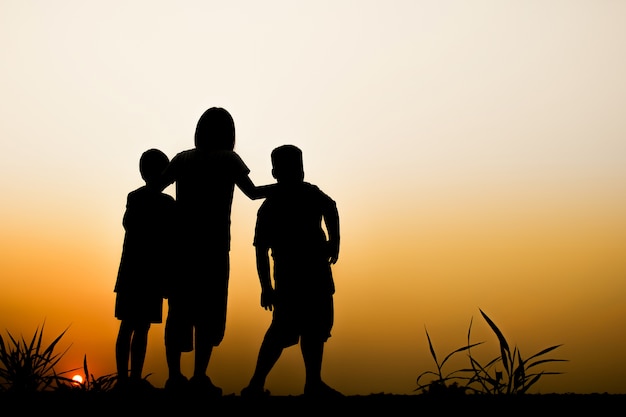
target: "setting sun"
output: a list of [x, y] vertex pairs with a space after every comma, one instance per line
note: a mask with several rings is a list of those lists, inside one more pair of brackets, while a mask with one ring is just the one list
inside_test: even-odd
[[81, 385], [83, 382], [83, 377], [81, 375], [77, 374], [72, 377], [72, 381], [73, 381], [77, 384]]

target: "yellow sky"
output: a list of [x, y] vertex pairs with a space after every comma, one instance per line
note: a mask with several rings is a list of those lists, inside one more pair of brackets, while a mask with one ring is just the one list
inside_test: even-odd
[[[94, 375], [114, 373], [114, 343], [119, 322], [113, 316], [114, 285], [123, 237], [121, 221], [127, 193], [141, 185], [137, 161], [142, 151], [155, 146], [170, 155], [192, 146], [196, 120], [208, 106], [223, 106], [233, 114], [237, 129], [237, 151], [249, 166], [255, 184], [271, 183], [269, 151], [282, 143], [294, 143], [304, 150], [306, 177], [336, 199], [341, 214], [342, 248], [336, 271], [336, 323], [325, 352], [323, 376], [331, 385], [348, 394], [412, 393], [418, 373], [433, 368], [425, 333], [426, 326], [440, 356], [464, 344], [470, 319], [487, 358], [498, 354], [497, 341], [478, 313], [481, 307], [526, 357], [550, 345], [563, 344], [553, 355], [570, 361], [545, 367], [565, 374], [544, 377], [535, 392], [625, 392], [626, 308], [626, 125], [622, 114], [626, 104], [626, 3], [615, 1], [249, 1], [0, 1], [0, 6], [0, 184], [3, 196], [0, 208], [0, 330], [29, 337], [44, 320], [51, 339], [68, 326], [66, 367], [80, 366], [85, 353]], [[258, 348], [271, 316], [260, 307], [252, 238], [258, 201], [250, 201], [237, 191], [233, 206], [230, 303], [226, 337], [214, 354], [208, 373], [228, 393], [238, 393], [252, 373]], [[275, 394], [300, 394], [304, 371], [298, 348], [288, 349], [268, 378], [268, 388]], [[163, 345], [163, 325], [153, 325], [145, 370], [157, 386], [167, 379]], [[184, 357], [189, 371], [192, 357]]]

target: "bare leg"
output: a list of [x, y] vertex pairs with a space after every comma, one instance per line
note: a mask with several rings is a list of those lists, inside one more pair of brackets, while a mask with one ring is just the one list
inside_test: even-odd
[[166, 360], [168, 368], [169, 374], [169, 378], [178, 378], [182, 376], [181, 367], [181, 353], [180, 351], [167, 346], [166, 347]]
[[137, 326], [133, 335], [131, 343], [130, 360], [131, 367], [130, 374], [131, 379], [142, 379], [143, 368], [147, 349], [148, 338], [148, 334], [150, 327], [150, 323], [147, 322]]
[[310, 340], [302, 336], [301, 341], [301, 349], [305, 365], [305, 373], [306, 371], [304, 394], [309, 397], [328, 398], [337, 398], [345, 396], [327, 385], [321, 378], [321, 371], [324, 348], [324, 342], [317, 339]]
[[196, 341], [195, 350], [194, 371], [193, 376], [190, 380], [190, 387], [194, 390], [203, 394], [213, 396], [222, 396], [222, 389], [214, 385], [210, 378], [207, 376], [207, 371], [213, 349], [213, 345], [209, 341], [209, 339], [202, 334], [203, 330], [196, 327]]
[[301, 337], [301, 350], [304, 362], [306, 375], [305, 378], [305, 384], [308, 386], [317, 386], [322, 384], [321, 372], [324, 346], [324, 342], [317, 340], [311, 340], [305, 337]]
[[207, 371], [210, 360], [212, 354], [213, 346], [209, 344], [202, 342], [198, 338], [196, 342], [195, 352], [194, 371], [193, 376], [198, 377], [204, 377], [207, 373]]
[[128, 378], [130, 347], [133, 328], [126, 320], [121, 320], [120, 326], [116, 342], [116, 364], [118, 377], [118, 381], [125, 382]]
[[283, 348], [266, 335], [262, 343], [260, 348], [254, 373], [249, 383], [250, 389], [257, 391], [265, 389], [264, 388], [267, 376], [282, 354]]

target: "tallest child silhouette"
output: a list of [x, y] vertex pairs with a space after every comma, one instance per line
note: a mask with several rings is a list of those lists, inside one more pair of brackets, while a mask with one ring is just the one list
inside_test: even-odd
[[[175, 282], [171, 283], [168, 301], [169, 309], [165, 327], [166, 356], [169, 373], [165, 386], [167, 390], [178, 391], [188, 389], [219, 397], [223, 391], [213, 383], [206, 373], [214, 346], [219, 345], [224, 337], [228, 295], [231, 210], [235, 184], [250, 199], [263, 198], [269, 187], [256, 187], [249, 177], [250, 170], [235, 151], [235, 126], [231, 114], [223, 108], [213, 107], [205, 111], [198, 121], [195, 133], [195, 147], [176, 154], [163, 172], [161, 187], [175, 183], [177, 208], [177, 269]], [[181, 354], [195, 349], [193, 376], [188, 381], [181, 371]]]

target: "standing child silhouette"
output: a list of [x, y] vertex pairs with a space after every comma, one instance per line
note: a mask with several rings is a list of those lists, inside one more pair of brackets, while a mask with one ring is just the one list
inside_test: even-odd
[[[197, 123], [195, 135], [195, 147], [181, 152], [174, 156], [162, 175], [162, 188], [176, 182], [178, 269], [168, 300], [169, 309], [165, 330], [166, 357], [169, 373], [165, 386], [167, 390], [177, 391], [188, 388], [212, 396], [221, 396], [222, 390], [213, 383], [206, 373], [214, 346], [219, 345], [224, 338], [228, 296], [231, 210], [235, 185], [250, 199], [262, 198], [264, 187], [256, 187], [248, 176], [250, 170], [235, 151], [235, 128], [233, 118], [224, 108], [212, 107], [205, 111]], [[181, 371], [181, 354], [195, 349], [193, 377], [188, 381]]]
[[[272, 174], [277, 181], [276, 187], [263, 203], [258, 212], [254, 241], [256, 249], [257, 268], [261, 287], [261, 307], [273, 311], [272, 321], [265, 335], [259, 351], [255, 370], [248, 386], [241, 391], [241, 396], [256, 397], [270, 395], [264, 388], [267, 376], [281, 355], [283, 349], [299, 342], [305, 367], [304, 395], [310, 397], [342, 397], [343, 395], [323, 382], [321, 373], [324, 345], [330, 336], [334, 318], [333, 296], [335, 289], [331, 268], [338, 258], [340, 237], [339, 232], [339, 217], [335, 202], [315, 185], [305, 182], [301, 150], [293, 145], [284, 145], [272, 150]], [[270, 250], [273, 260], [274, 286], [272, 286], [270, 267]], [[322, 227], [322, 220], [326, 227], [328, 237]]]
[[116, 362], [118, 378], [118, 388], [140, 389], [152, 386], [142, 376], [148, 340], [148, 333], [152, 323], [161, 323], [165, 281], [170, 270], [168, 262], [172, 237], [175, 208], [175, 201], [171, 196], [163, 193], [155, 184], [170, 160], [158, 149], [149, 149], [141, 155], [139, 167], [141, 175], [147, 184], [128, 194], [126, 208], [123, 219], [125, 234], [121, 259], [114, 291], [116, 292], [115, 315], [121, 322], [116, 342]]

